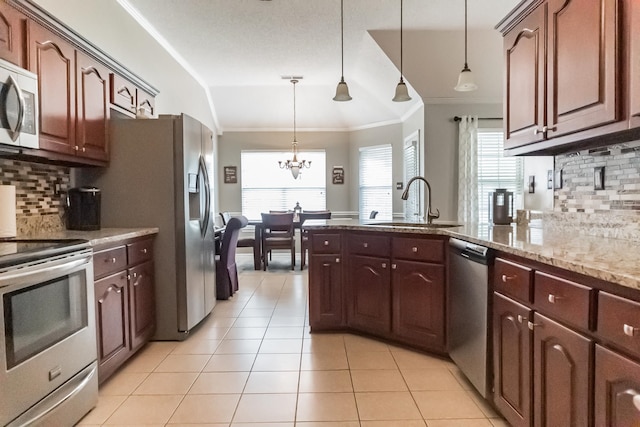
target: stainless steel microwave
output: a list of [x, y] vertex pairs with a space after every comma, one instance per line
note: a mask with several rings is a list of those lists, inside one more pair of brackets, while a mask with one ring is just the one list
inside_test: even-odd
[[0, 143], [19, 147], [34, 148], [39, 148], [38, 125], [38, 84], [37, 75], [4, 60], [0, 60]]

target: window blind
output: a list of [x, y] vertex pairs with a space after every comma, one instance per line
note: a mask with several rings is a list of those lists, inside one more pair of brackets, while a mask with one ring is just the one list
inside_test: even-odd
[[278, 162], [291, 158], [291, 152], [261, 151], [241, 151], [241, 184], [242, 214], [250, 219], [261, 219], [261, 212], [268, 212], [272, 210], [292, 210], [298, 202], [303, 210], [326, 210], [326, 152], [322, 151], [308, 151], [299, 153], [297, 158], [311, 161], [311, 167], [302, 170], [297, 180], [293, 178], [290, 170], [280, 169]]
[[378, 211], [378, 215], [375, 219], [383, 219], [388, 220], [392, 219], [392, 148], [390, 144], [385, 145], [360, 148], [359, 159], [359, 214], [360, 218], [364, 219], [368, 218], [372, 210]]
[[520, 209], [523, 204], [523, 182], [524, 170], [522, 158], [518, 157], [507, 157], [503, 156], [504, 135], [502, 130], [490, 129], [478, 129], [478, 187], [479, 223], [489, 223], [489, 194], [499, 188], [506, 189], [514, 193], [514, 209]]

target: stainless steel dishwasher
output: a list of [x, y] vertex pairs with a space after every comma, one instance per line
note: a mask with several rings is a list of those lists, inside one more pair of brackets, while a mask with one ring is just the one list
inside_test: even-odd
[[483, 397], [487, 398], [490, 394], [491, 387], [489, 375], [491, 362], [488, 352], [488, 336], [489, 314], [488, 310], [489, 298], [489, 267], [493, 262], [494, 254], [491, 249], [457, 239], [451, 237], [450, 241], [449, 325], [448, 332], [450, 357]]

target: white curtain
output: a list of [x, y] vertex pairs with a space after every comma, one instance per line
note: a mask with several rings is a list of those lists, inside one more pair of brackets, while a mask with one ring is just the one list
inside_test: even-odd
[[477, 116], [462, 116], [459, 125], [459, 141], [458, 164], [459, 168], [458, 185], [458, 221], [462, 223], [478, 223], [478, 159], [477, 152], [478, 146], [477, 142], [478, 124], [478, 120]]

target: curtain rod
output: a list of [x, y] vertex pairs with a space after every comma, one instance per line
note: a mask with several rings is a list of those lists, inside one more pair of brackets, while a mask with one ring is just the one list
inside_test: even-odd
[[[478, 120], [503, 120], [503, 118], [501, 117], [478, 117]], [[454, 116], [453, 119], [453, 121], [458, 122], [462, 119], [460, 116]]]

